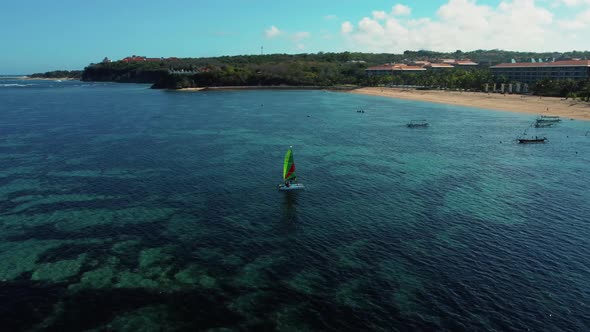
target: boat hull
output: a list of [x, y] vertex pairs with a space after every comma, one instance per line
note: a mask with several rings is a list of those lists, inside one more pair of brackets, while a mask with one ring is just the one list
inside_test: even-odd
[[549, 123], [539, 123], [539, 122], [534, 125], [535, 128], [550, 128], [554, 126], [552, 125], [556, 124], [551, 122]]
[[534, 144], [545, 143], [546, 139], [518, 139], [518, 142], [521, 144]]
[[278, 185], [278, 190], [281, 191], [287, 191], [304, 190], [305, 188], [306, 187], [302, 184], [295, 183], [293, 184], [289, 184], [291, 185], [287, 186], [283, 184]]

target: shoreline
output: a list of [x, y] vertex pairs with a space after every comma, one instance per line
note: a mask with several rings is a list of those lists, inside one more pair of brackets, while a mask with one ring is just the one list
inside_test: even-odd
[[69, 80], [80, 80], [80, 78], [64, 77], [53, 78], [35, 77], [23, 76], [25, 77], [19, 77], [15, 79], [24, 80], [40, 80], [53, 81], [62, 80], [60, 81]]
[[528, 95], [524, 95], [476, 92], [465, 92], [441, 90], [413, 90], [397, 88], [366, 87], [349, 91], [349, 93], [378, 96], [401, 99], [430, 102], [452, 105], [465, 106], [500, 111], [530, 114], [556, 115], [561, 117], [566, 118], [590, 121], [590, 103], [574, 100], [555, 97], [543, 97]]
[[351, 91], [358, 88], [357, 86], [301, 86], [279, 85], [274, 86], [224, 86], [202, 87], [191, 88], [171, 89], [167, 89], [165, 90], [178, 91], [212, 91], [235, 90], [320, 90], [343, 91]]

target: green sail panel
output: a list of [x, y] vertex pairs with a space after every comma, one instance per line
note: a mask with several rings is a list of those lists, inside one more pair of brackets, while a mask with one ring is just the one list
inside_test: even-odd
[[283, 179], [286, 180], [295, 180], [296, 178], [295, 167], [292, 150], [291, 147], [287, 152], [285, 156], [284, 162], [283, 173]]

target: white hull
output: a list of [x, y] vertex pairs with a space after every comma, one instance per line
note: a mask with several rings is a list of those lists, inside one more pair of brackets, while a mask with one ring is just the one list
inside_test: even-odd
[[278, 185], [278, 190], [283, 191], [302, 190], [306, 189], [305, 188], [303, 184], [293, 183], [287, 187], [286, 185], [282, 184]]

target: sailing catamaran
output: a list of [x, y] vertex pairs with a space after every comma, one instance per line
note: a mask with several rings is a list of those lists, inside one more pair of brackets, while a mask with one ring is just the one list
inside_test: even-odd
[[278, 187], [279, 190], [284, 191], [296, 190], [305, 189], [305, 187], [301, 184], [297, 183], [297, 177], [295, 171], [295, 165], [293, 157], [292, 145], [287, 152], [284, 159], [283, 176], [284, 184], [280, 184]]

